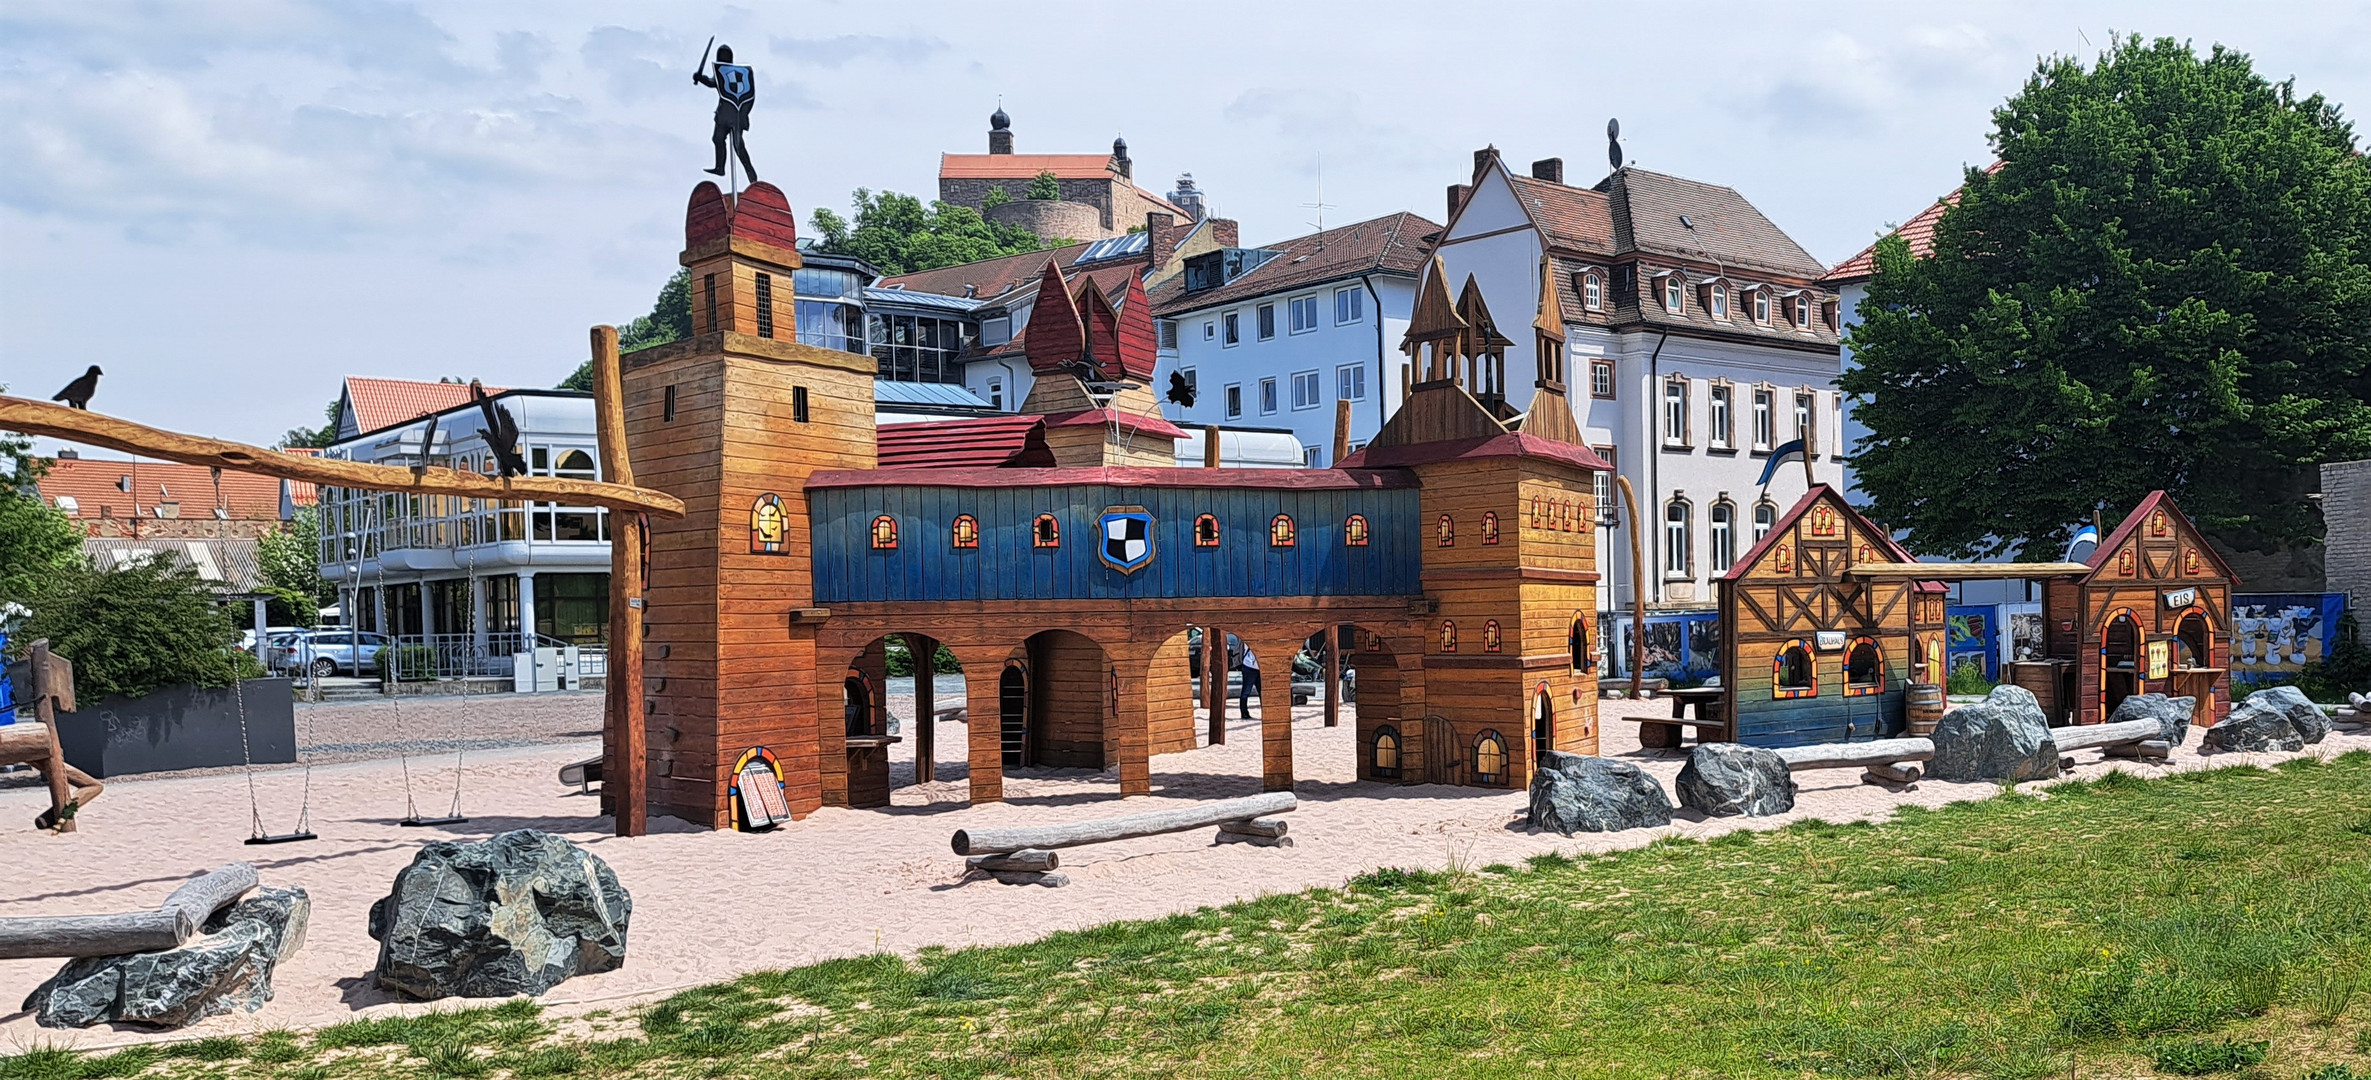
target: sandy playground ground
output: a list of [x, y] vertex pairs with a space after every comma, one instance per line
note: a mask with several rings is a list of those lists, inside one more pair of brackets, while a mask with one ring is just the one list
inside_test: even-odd
[[[1564, 838], [1525, 830], [1525, 793], [1355, 782], [1353, 727], [1324, 728], [1317, 706], [1296, 709], [1294, 749], [1301, 807], [1290, 816], [1292, 848], [1214, 844], [1210, 829], [1065, 850], [1065, 889], [968, 879], [948, 840], [955, 828], [1071, 821], [1259, 791], [1257, 723], [1233, 720], [1227, 744], [1153, 758], [1153, 795], [1121, 801], [1114, 772], [1023, 770], [1006, 779], [1006, 803], [967, 807], [963, 763], [940, 763], [934, 782], [912, 786], [911, 742], [898, 744], [895, 805], [885, 810], [826, 809], [770, 834], [713, 832], [654, 817], [650, 837], [619, 840], [594, 800], [556, 782], [558, 767], [598, 752], [599, 694], [406, 701], [405, 722], [475, 743], [460, 776], [469, 823], [442, 829], [404, 828], [405, 763], [384, 757], [313, 766], [309, 781], [316, 842], [250, 848], [247, 779], [239, 770], [112, 781], [73, 835], [53, 838], [28, 827], [47, 796], [21, 779], [0, 790], [0, 917], [149, 910], [183, 880], [228, 861], [253, 861], [266, 884], [303, 886], [314, 904], [307, 942], [277, 970], [275, 999], [259, 1013], [221, 1016], [164, 1036], [127, 1028], [61, 1032], [39, 1029], [19, 1004], [61, 960], [0, 960], [0, 1054], [45, 1044], [93, 1047], [151, 1039], [321, 1026], [365, 1016], [438, 1007], [397, 1001], [371, 984], [378, 945], [365, 934], [367, 912], [424, 841], [537, 827], [580, 842], [609, 862], [634, 898], [628, 961], [621, 970], [570, 980], [544, 999], [561, 1016], [618, 1007], [747, 972], [881, 950], [1015, 943], [1111, 920], [1156, 917], [1278, 892], [1339, 885], [1356, 873], [1383, 866], [1478, 867], [1550, 852], [1589, 852], [1644, 845], [1667, 833], [1703, 837], [1739, 828], [1774, 828], [1802, 818], [1881, 819], [1901, 804], [1934, 805], [1995, 794], [1995, 785], [1924, 782], [1902, 792], [1861, 783], [1857, 769], [1803, 773], [1796, 811], [1777, 818], [1697, 820], [1687, 812], [1670, 828]], [[1629, 716], [1669, 714], [1666, 701], [1604, 702], [1604, 753], [1639, 764], [1669, 788], [1684, 752], [1640, 750]], [[388, 735], [369, 736], [383, 705], [308, 706], [298, 724], [329, 759], [342, 747], [394, 745]], [[2077, 752], [2076, 778], [2271, 761], [2288, 755], [2199, 754], [2195, 737], [2164, 767], [2105, 762], [2098, 750]], [[266, 826], [283, 832], [295, 821], [304, 770], [284, 767], [255, 774]], [[453, 743], [408, 763], [420, 810], [435, 815], [452, 800]], [[2336, 734], [2305, 752], [2328, 756], [2371, 745], [2371, 734]], [[965, 745], [963, 726], [947, 721], [937, 731], [941, 748]], [[911, 725], [911, 697], [889, 703]]]

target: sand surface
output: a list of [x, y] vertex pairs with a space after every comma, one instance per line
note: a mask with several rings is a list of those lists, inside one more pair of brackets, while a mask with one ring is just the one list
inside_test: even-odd
[[[186, 878], [228, 861], [253, 861], [267, 884], [303, 886], [315, 904], [306, 945], [278, 969], [275, 1000], [258, 1013], [215, 1017], [165, 1038], [312, 1026], [429, 1005], [393, 1001], [370, 982], [377, 946], [365, 933], [367, 912], [423, 841], [533, 827], [575, 839], [609, 862], [634, 897], [628, 961], [622, 970], [570, 980], [545, 997], [561, 1016], [626, 1005], [740, 973], [880, 950], [1014, 943], [1111, 920], [1152, 917], [1312, 886], [1337, 886], [1356, 873], [1381, 866], [1486, 866], [1553, 851], [1573, 853], [1643, 845], [1669, 832], [1704, 837], [1740, 827], [1775, 828], [1801, 818], [1882, 819], [1900, 804], [1934, 805], [1995, 794], [1995, 785], [1923, 782], [1906, 791], [1863, 784], [1856, 769], [1801, 773], [1797, 810], [1780, 818], [1698, 820], [1686, 812], [1671, 828], [1565, 838], [1524, 829], [1524, 793], [1355, 782], [1352, 726], [1322, 727], [1315, 705], [1296, 709], [1294, 748], [1302, 807], [1290, 816], [1292, 848], [1215, 845], [1211, 829], [1064, 850], [1071, 885], [1059, 889], [967, 879], [948, 839], [956, 828], [1071, 821], [1259, 791], [1257, 724], [1232, 720], [1228, 744], [1154, 758], [1152, 796], [1121, 801], [1114, 772], [1024, 770], [1006, 779], [1007, 802], [969, 808], [962, 762], [941, 762], [934, 782], [912, 786], [911, 741], [898, 744], [895, 805], [885, 810], [825, 809], [770, 834], [712, 832], [654, 818], [650, 837], [618, 840], [594, 800], [556, 782], [557, 768], [597, 752], [597, 741], [544, 741], [598, 728], [598, 694], [539, 699], [470, 699], [405, 707], [407, 719], [460, 731], [474, 718], [525, 745], [471, 753], [460, 776], [467, 824], [437, 830], [398, 827], [406, 805], [403, 762], [381, 759], [315, 766], [310, 773], [313, 843], [249, 848], [248, 779], [239, 772], [111, 782], [72, 836], [52, 837], [28, 828], [47, 796], [27, 785], [0, 791], [0, 917], [148, 910]], [[0, 973], [0, 1054], [39, 1044], [101, 1046], [160, 1037], [137, 1029], [42, 1030], [17, 1005], [61, 960], [5, 960]], [[2105, 762], [2098, 750], [2077, 752], [2077, 779], [2117, 768], [2147, 774], [2289, 756], [2198, 753], [2195, 735], [2167, 767]], [[254, 775], [267, 827], [282, 832], [294, 821], [306, 773], [286, 767]], [[1639, 764], [1670, 788], [1683, 752], [1639, 750], [1635, 724], [1607, 720], [1604, 752]], [[449, 753], [408, 763], [416, 802], [430, 814], [450, 803], [456, 771]], [[2305, 753], [2327, 756], [2371, 745], [2371, 734], [2336, 734]], [[1606, 715], [1669, 715], [1666, 702], [1604, 702]], [[356, 732], [323, 743], [369, 743], [365, 706], [352, 707]], [[964, 727], [949, 721], [936, 733], [940, 747], [964, 746]], [[910, 697], [889, 702], [911, 724]]]

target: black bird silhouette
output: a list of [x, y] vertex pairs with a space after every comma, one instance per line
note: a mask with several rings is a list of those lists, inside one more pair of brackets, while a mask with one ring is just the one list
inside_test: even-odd
[[419, 460], [419, 464], [424, 467], [429, 463], [439, 425], [439, 417], [432, 413], [428, 418], [423, 434]]
[[518, 449], [518, 433], [515, 421], [506, 408], [492, 401], [486, 394], [480, 381], [473, 379], [470, 384], [472, 396], [486, 421], [479, 433], [485, 438], [497, 459], [499, 474], [504, 477], [525, 475], [529, 470]]
[[66, 402], [71, 408], [86, 410], [90, 399], [94, 396], [97, 383], [102, 372], [99, 366], [91, 365], [85, 374], [69, 383], [50, 400]]
[[1197, 396], [1195, 387], [1185, 379], [1181, 372], [1173, 371], [1169, 375], [1170, 382], [1166, 395], [1166, 399], [1185, 408], [1193, 407]]

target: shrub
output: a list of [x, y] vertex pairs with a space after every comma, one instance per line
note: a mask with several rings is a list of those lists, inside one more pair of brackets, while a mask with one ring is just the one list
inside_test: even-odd
[[374, 658], [380, 680], [421, 681], [436, 678], [436, 655], [434, 649], [426, 645], [396, 645], [380, 649]]
[[1967, 660], [1951, 668], [1947, 676], [1947, 693], [1952, 695], [1977, 696], [1989, 694], [1996, 684], [1984, 675], [1981, 660]]
[[2160, 1044], [2152, 1049], [2157, 1069], [2172, 1074], [2190, 1076], [2221, 1072], [2232, 1072], [2263, 1063], [2270, 1045], [2267, 1041], [2245, 1042], [2231, 1040], [2193, 1040]]
[[1026, 198], [1034, 200], [1060, 200], [1059, 178], [1050, 169], [1041, 172], [1031, 179], [1025, 193]]
[[237, 680], [262, 676], [256, 658], [236, 648], [240, 634], [230, 613], [218, 605], [215, 593], [193, 569], [161, 559], [145, 559], [116, 568], [101, 568], [81, 559], [48, 576], [32, 598], [33, 613], [22, 633], [11, 636], [18, 649], [38, 638], [49, 638], [51, 650], [74, 663], [77, 695], [89, 701], [111, 694], [137, 697], [163, 687], [187, 684], [222, 688]]

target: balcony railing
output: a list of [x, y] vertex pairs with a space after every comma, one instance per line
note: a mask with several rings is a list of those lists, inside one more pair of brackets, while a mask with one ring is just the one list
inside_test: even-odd
[[[564, 650], [574, 643], [540, 635], [511, 632], [480, 635], [465, 633], [396, 636], [397, 661], [404, 665], [400, 676], [406, 680], [458, 678], [510, 678], [516, 673], [514, 656], [535, 647]], [[599, 645], [577, 645], [577, 674], [581, 677], [606, 675], [606, 649]]]

